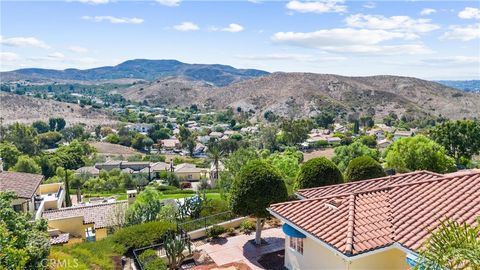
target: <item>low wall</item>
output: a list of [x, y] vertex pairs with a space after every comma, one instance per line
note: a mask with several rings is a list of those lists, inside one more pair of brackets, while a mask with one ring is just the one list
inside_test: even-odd
[[230, 220], [210, 226], [200, 229], [189, 232], [188, 233], [192, 240], [193, 240], [204, 237], [207, 235], [207, 230], [211, 228], [213, 226], [221, 226], [225, 228], [232, 228], [240, 226], [241, 223], [249, 217], [241, 217], [234, 219]]

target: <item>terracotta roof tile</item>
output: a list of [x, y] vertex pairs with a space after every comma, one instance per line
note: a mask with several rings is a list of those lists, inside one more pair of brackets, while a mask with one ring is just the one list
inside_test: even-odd
[[35, 193], [40, 184], [43, 179], [42, 175], [26, 173], [16, 172], [10, 172], [2, 171], [0, 174], [0, 191], [12, 191], [16, 193], [17, 197], [21, 198], [30, 199]]
[[[428, 172], [418, 172], [410, 174], [397, 175], [392, 179], [382, 178], [370, 180], [364, 185], [354, 183], [307, 190], [307, 195], [322, 194], [324, 196], [271, 205], [270, 210], [280, 216], [346, 255], [355, 255], [393, 244], [398, 243], [411, 250], [418, 250], [434, 229], [445, 219], [452, 219], [462, 222], [474, 223], [476, 217], [480, 215], [480, 172], [461, 173], [448, 175], [444, 177]], [[313, 190], [317, 193], [308, 193]]]
[[47, 219], [59, 219], [73, 217], [83, 216], [84, 220], [84, 224], [94, 223], [95, 229], [109, 227], [118, 224], [115, 224], [116, 221], [114, 217], [116, 211], [126, 210], [127, 206], [127, 201], [118, 201], [120, 202], [108, 203], [102, 203], [83, 206], [72, 207], [64, 208], [58, 210], [48, 211], [43, 212], [43, 217]]
[[50, 243], [53, 245], [60, 244], [68, 243], [69, 239], [69, 233], [63, 233], [65, 234], [60, 234], [56, 236], [52, 236], [50, 239]]

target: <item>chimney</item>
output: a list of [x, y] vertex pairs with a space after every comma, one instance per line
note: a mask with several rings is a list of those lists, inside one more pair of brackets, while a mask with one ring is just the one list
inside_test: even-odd
[[131, 204], [135, 201], [137, 193], [137, 190], [127, 190], [128, 203]]

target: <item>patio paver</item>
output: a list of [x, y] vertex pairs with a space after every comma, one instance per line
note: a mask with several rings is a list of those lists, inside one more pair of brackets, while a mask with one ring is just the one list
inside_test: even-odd
[[284, 234], [280, 228], [273, 228], [262, 231], [262, 238], [269, 244], [258, 247], [249, 242], [250, 240], [254, 239], [255, 235], [253, 232], [251, 235], [240, 235], [220, 240], [216, 242], [205, 244], [197, 247], [197, 248], [205, 251], [218, 266], [224, 265], [229, 263], [238, 262], [244, 263], [253, 269], [264, 269], [256, 260], [262, 255], [284, 249]]

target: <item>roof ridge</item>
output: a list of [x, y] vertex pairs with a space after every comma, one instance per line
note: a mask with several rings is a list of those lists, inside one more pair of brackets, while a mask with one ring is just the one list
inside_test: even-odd
[[102, 206], [115, 204], [126, 203], [129, 201], [127, 200], [122, 200], [118, 201], [112, 202], [93, 204], [89, 205], [75, 206], [67, 207], [54, 210], [51, 210], [45, 211], [42, 213], [53, 213], [66, 211], [71, 210], [81, 209], [91, 207]]
[[[397, 177], [404, 176], [419, 174], [423, 174], [422, 173], [441, 177], [444, 175], [426, 170], [420, 170], [418, 171], [404, 173], [392, 175], [381, 177], [364, 180], [360, 181], [363, 183], [376, 181], [385, 179], [386, 180]], [[339, 186], [355, 184], [360, 182], [347, 182], [345, 183], [335, 184], [331, 185], [302, 189], [299, 190], [295, 193], [299, 193], [301, 191], [306, 191], [331, 187], [332, 186]]]
[[340, 193], [335, 195], [331, 195], [298, 200], [294, 201], [290, 201], [274, 204], [270, 206], [274, 206], [281, 205], [291, 203], [311, 201], [334, 198], [339, 197], [344, 197], [352, 194], [356, 195], [366, 193], [374, 192], [391, 189], [392, 188], [408, 186], [433, 182], [463, 177], [477, 174], [480, 175], [480, 172], [470, 172], [466, 174], [446, 176], [442, 177], [423, 180], [417, 181], [419, 182], [414, 182], [398, 184], [387, 185], [383, 187], [379, 187], [368, 189], [352, 192]]
[[354, 233], [355, 209], [355, 194], [351, 194], [349, 198], [349, 205], [348, 216], [347, 231], [346, 242], [345, 253], [348, 254], [352, 254], [353, 252], [353, 237]]

